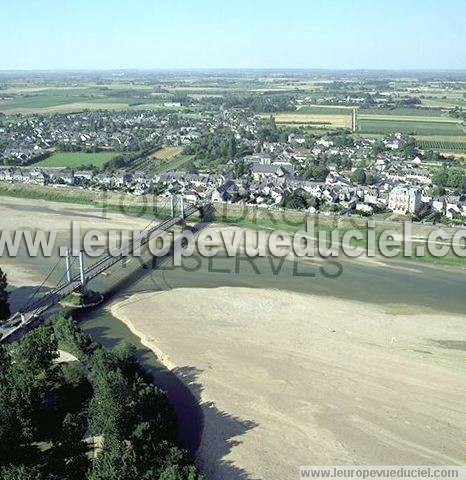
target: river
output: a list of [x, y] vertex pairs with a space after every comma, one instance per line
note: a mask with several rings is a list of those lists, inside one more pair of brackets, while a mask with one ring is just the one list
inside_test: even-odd
[[[466, 277], [464, 272], [403, 261], [389, 261], [385, 263], [360, 259], [316, 260], [294, 262], [287, 260], [263, 258], [249, 259], [243, 256], [232, 258], [216, 257], [211, 260], [197, 256], [184, 260], [182, 267], [173, 268], [168, 265], [153, 270], [149, 257], [145, 256], [116, 266], [106, 275], [93, 280], [89, 287], [105, 294], [106, 304], [77, 316], [83, 329], [96, 340], [110, 347], [122, 341], [129, 341], [137, 347], [137, 355], [144, 366], [153, 374], [155, 384], [166, 391], [176, 410], [180, 425], [180, 437], [185, 447], [194, 455], [199, 445], [203, 426], [203, 414], [194, 396], [185, 384], [158, 362], [151, 350], [143, 346], [138, 338], [122, 323], [113, 317], [107, 307], [109, 303], [124, 299], [136, 293], [159, 291], [181, 288], [242, 287], [283, 290], [326, 297], [352, 300], [383, 306], [385, 310], [400, 313], [420, 312], [446, 314], [465, 314]], [[56, 220], [59, 232], [57, 250], [59, 245], [69, 245], [69, 231], [61, 229], [61, 221], [69, 220], [70, 216], [99, 224], [102, 220], [102, 213], [97, 209], [79, 206], [65, 207], [50, 202], [16, 201], [2, 198], [0, 206], [1, 218], [18, 214], [18, 227], [28, 227], [28, 218], [34, 225], [34, 217], [45, 215]], [[2, 258], [2, 263], [14, 283], [15, 277], [22, 278], [22, 285], [12, 291], [11, 299], [13, 307], [19, 307], [56, 262], [57, 256], [30, 258], [22, 247], [17, 258]], [[51, 282], [62, 275], [63, 268], [59, 273]], [[11, 220], [4, 228], [11, 228]]]

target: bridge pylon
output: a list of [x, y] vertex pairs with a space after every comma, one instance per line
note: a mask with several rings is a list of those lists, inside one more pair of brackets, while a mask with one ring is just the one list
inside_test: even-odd
[[66, 264], [66, 273], [67, 281], [71, 282], [73, 278], [72, 271], [73, 260], [71, 259], [74, 257], [78, 259], [79, 267], [79, 277], [81, 285], [81, 290], [84, 290], [87, 283], [87, 278], [85, 273], [84, 254], [84, 250], [74, 251], [70, 248], [66, 248], [66, 254], [65, 258]]
[[66, 248], [66, 255], [65, 259], [66, 265], [66, 271], [67, 281], [70, 282], [71, 282], [72, 277], [71, 272], [71, 261], [72, 253], [70, 248]]
[[82, 249], [80, 252], [79, 250], [79, 265], [80, 273], [81, 289], [84, 290], [86, 285], [87, 281], [85, 274], [84, 259], [84, 253]]

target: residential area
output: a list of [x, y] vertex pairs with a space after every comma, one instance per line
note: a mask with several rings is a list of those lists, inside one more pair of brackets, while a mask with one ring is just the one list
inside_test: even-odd
[[[5, 147], [2, 151], [3, 166], [0, 170], [0, 181], [23, 184], [42, 185], [58, 188], [76, 187], [94, 190], [114, 190], [136, 195], [183, 195], [186, 200], [194, 202], [213, 190], [212, 198], [215, 202], [238, 203], [273, 209], [294, 209], [338, 215], [406, 215], [416, 221], [436, 223], [440, 221], [461, 224], [466, 221], [465, 177], [461, 165], [432, 152], [422, 152], [412, 137], [400, 133], [387, 136], [381, 140], [339, 131], [318, 136], [300, 128], [282, 128], [277, 126], [272, 117], [264, 119], [253, 115], [245, 109], [223, 109], [203, 116], [183, 116], [173, 112], [92, 112], [42, 117], [33, 116], [15, 123], [5, 123], [0, 131], [0, 138]], [[42, 167], [43, 159], [56, 150], [87, 152], [112, 151], [116, 156], [98, 168], [92, 165], [75, 168]], [[170, 147], [181, 147], [176, 151], [187, 155], [180, 168], [170, 169], [170, 162], [158, 163], [150, 154]]]

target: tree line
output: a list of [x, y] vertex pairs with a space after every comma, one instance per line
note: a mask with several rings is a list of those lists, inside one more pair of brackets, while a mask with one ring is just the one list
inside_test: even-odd
[[[60, 314], [44, 325], [27, 334], [18, 342], [8, 347], [0, 346], [0, 469], [0, 479], [8, 480], [202, 480], [187, 453], [176, 444], [177, 427], [175, 415], [164, 394], [151, 383], [151, 378], [136, 361], [134, 345], [121, 344], [112, 349], [106, 349], [86, 335], [70, 317]], [[56, 363], [60, 350], [68, 351], [80, 361]], [[101, 439], [101, 445], [93, 454], [91, 438]]]

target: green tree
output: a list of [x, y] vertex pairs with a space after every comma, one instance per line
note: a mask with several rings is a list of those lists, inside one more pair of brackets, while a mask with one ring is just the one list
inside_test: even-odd
[[325, 181], [329, 173], [329, 172], [328, 168], [324, 165], [311, 165], [304, 171], [304, 175], [306, 179], [312, 179], [316, 181]]
[[409, 137], [401, 148], [401, 152], [410, 157], [414, 157], [417, 153], [416, 146], [415, 138], [413, 137]]
[[50, 453], [51, 464], [49, 468], [56, 477], [71, 480], [80, 480], [85, 478], [90, 465], [89, 459], [87, 455], [88, 446], [83, 440], [86, 430], [86, 424], [80, 415], [67, 414], [62, 423], [60, 436], [54, 445]]
[[9, 373], [9, 370], [11, 366], [11, 358], [5, 346], [1, 345], [0, 346], [0, 383], [4, 377]]
[[110, 435], [120, 439], [124, 437], [126, 422], [128, 418], [125, 407], [129, 397], [129, 393], [127, 384], [120, 370], [103, 370], [96, 372], [93, 384], [94, 388], [94, 395], [89, 405], [90, 419], [90, 424], [92, 431], [96, 434]]
[[448, 187], [457, 189], [461, 192], [465, 191], [466, 179], [465, 171], [461, 168], [448, 166], [445, 163], [442, 168], [436, 170], [432, 176], [432, 180], [433, 184], [439, 187]]
[[358, 168], [352, 173], [351, 178], [351, 180], [355, 183], [362, 185], [366, 185], [366, 174], [364, 170], [360, 168]]
[[21, 369], [13, 362], [5, 375], [4, 373], [0, 379], [0, 465], [7, 465], [11, 463], [21, 463], [25, 456], [31, 459], [34, 449], [30, 447], [26, 453], [23, 446], [34, 439], [41, 412], [41, 399], [45, 389], [45, 382], [37, 379], [29, 372]]
[[46, 371], [50, 368], [53, 360], [58, 357], [58, 345], [52, 326], [41, 326], [25, 336], [17, 343], [12, 351], [12, 356], [17, 367], [36, 375]]
[[204, 476], [198, 474], [194, 466], [185, 466], [173, 465], [163, 470], [158, 480], [204, 480]]
[[32, 466], [27, 466], [21, 465], [17, 466], [13, 465], [10, 465], [1, 469], [0, 470], [0, 476], [1, 480], [45, 480], [38, 467]]
[[366, 175], [366, 182], [365, 180], [366, 185], [372, 185], [374, 184], [375, 180], [373, 173], [369, 172], [367, 172]]
[[52, 324], [57, 341], [60, 348], [74, 355], [82, 361], [86, 361], [99, 346], [93, 342], [91, 338], [88, 335], [84, 334], [77, 324], [73, 319], [62, 314], [60, 314], [54, 317]]
[[106, 438], [103, 448], [97, 457], [92, 469], [88, 475], [88, 480], [139, 480], [137, 473], [134, 456], [130, 450], [125, 446], [124, 442], [111, 438]]
[[372, 146], [372, 155], [375, 156], [385, 151], [386, 148], [383, 142], [379, 140], [380, 141], [376, 141]]
[[0, 321], [7, 319], [10, 315], [10, 308], [8, 300], [9, 300], [9, 293], [7, 290], [8, 284], [6, 275], [0, 267]]
[[228, 147], [228, 156], [229, 160], [233, 160], [236, 156], [237, 152], [237, 148], [236, 139], [234, 135], [232, 135], [229, 140]]
[[247, 168], [244, 159], [241, 158], [236, 161], [235, 162], [232, 168], [232, 173], [235, 178], [241, 178], [247, 172]]

